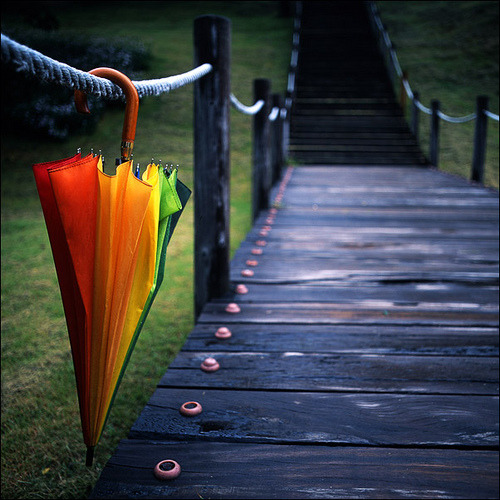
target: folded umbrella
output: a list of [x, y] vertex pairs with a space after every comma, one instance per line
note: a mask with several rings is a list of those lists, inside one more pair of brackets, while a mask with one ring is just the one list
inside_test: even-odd
[[[89, 155], [82, 159], [80, 155], [58, 161], [34, 165], [33, 168], [49, 236], [61, 292], [73, 357], [84, 440], [87, 447], [87, 466], [92, 463], [93, 451], [100, 437], [112, 403], [132, 350], [163, 278], [166, 248], [173, 229], [172, 216], [182, 210], [183, 204], [177, 193], [176, 174], [167, 177], [156, 165], [150, 165], [141, 180], [136, 177], [130, 157], [134, 140], [138, 108], [138, 94], [131, 81], [124, 75], [110, 68], [97, 68], [90, 73], [108, 78], [122, 87], [127, 98], [126, 117], [122, 133], [121, 162], [114, 175], [104, 174], [101, 156]], [[87, 110], [85, 94], [76, 91], [75, 101], [79, 110]], [[184, 192], [181, 199], [188, 201]]]

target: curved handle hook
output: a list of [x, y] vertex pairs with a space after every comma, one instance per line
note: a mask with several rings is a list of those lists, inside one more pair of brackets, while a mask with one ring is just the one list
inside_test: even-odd
[[[119, 86], [124, 92], [126, 99], [126, 105], [124, 121], [122, 133], [121, 154], [121, 161], [124, 162], [130, 160], [135, 138], [137, 120], [139, 104], [139, 98], [137, 90], [130, 79], [122, 73], [114, 69], [105, 67], [100, 67], [89, 71], [90, 74], [108, 79]], [[75, 104], [76, 108], [79, 113], [89, 114], [90, 111], [87, 105], [87, 95], [82, 91], [76, 90], [74, 94]]]

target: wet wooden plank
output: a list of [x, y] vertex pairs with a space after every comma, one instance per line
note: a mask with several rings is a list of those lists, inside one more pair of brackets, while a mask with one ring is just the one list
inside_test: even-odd
[[[462, 356], [431, 356], [427, 355], [409, 356], [405, 355], [304, 353], [291, 351], [280, 352], [220, 352], [214, 348], [204, 352], [180, 352], [158, 384], [159, 387], [213, 388], [218, 389], [310, 391], [410, 393], [498, 395], [498, 358]], [[203, 372], [199, 366], [208, 357], [214, 357], [220, 364], [219, 370], [212, 373]]]
[[295, 189], [310, 186], [344, 186], [347, 192], [351, 189], [369, 189], [376, 186], [384, 188], [395, 186], [399, 189], [403, 188], [412, 189], [426, 188], [433, 189], [441, 187], [447, 189], [458, 187], [470, 188], [472, 193], [482, 191], [491, 197], [499, 199], [496, 191], [474, 185], [467, 179], [431, 168], [418, 166], [406, 167], [388, 166], [374, 166], [367, 169], [362, 166], [350, 166], [346, 168], [318, 164], [313, 167], [296, 169], [288, 186]]
[[[338, 445], [467, 447], [492, 449], [499, 444], [498, 429], [499, 412], [498, 397], [482, 396], [401, 395], [385, 394], [347, 394], [296, 392], [232, 391], [160, 388], [155, 392], [130, 431], [129, 438], [164, 440], [213, 440], [286, 444], [302, 443]], [[179, 407], [187, 401], [196, 401], [202, 405], [202, 413], [193, 417], [186, 417], [180, 414]]]
[[244, 303], [269, 302], [275, 301], [278, 297], [281, 302], [354, 302], [362, 304], [366, 301], [391, 302], [398, 306], [416, 306], [422, 303], [434, 303], [447, 304], [451, 307], [471, 307], [490, 304], [499, 304], [499, 288], [495, 286], [479, 286], [473, 287], [458, 283], [429, 283], [425, 284], [410, 282], [392, 284], [378, 285], [367, 283], [359, 283], [355, 286], [341, 283], [324, 286], [320, 283], [315, 284], [301, 285], [247, 284], [247, 294], [228, 294], [228, 300]]
[[294, 206], [311, 206], [312, 204], [342, 207], [359, 206], [388, 207], [386, 208], [407, 207], [451, 207], [464, 208], [468, 207], [487, 208], [494, 208], [498, 207], [498, 199], [489, 196], [479, 197], [468, 197], [456, 195], [450, 196], [438, 195], [440, 196], [426, 196], [424, 192], [406, 197], [401, 195], [383, 196], [378, 193], [373, 194], [367, 193], [366, 195], [354, 193], [350, 196], [338, 196], [335, 189], [330, 193], [327, 189], [309, 187], [302, 189], [294, 189], [293, 194], [285, 193], [282, 204], [286, 205], [293, 202]]
[[[498, 452], [484, 450], [410, 449], [367, 447], [335, 447], [304, 445], [283, 445], [211, 442], [164, 442], [133, 439], [121, 441], [115, 454], [110, 460], [90, 498], [260, 498], [264, 499], [307, 498], [400, 498], [404, 497], [423, 498], [498, 498]], [[158, 462], [168, 458], [176, 460], [181, 466], [181, 475], [173, 481], [161, 482], [154, 477], [153, 468]]]
[[[266, 239], [265, 248], [260, 248], [264, 254], [280, 254], [282, 259], [286, 260], [307, 255], [314, 257], [362, 259], [361, 258], [382, 260], [393, 258], [422, 259], [427, 255], [428, 259], [433, 261], [447, 259], [452, 259], [458, 263], [463, 262], [487, 261], [494, 264], [498, 264], [498, 241], [492, 240], [478, 240], [467, 242], [463, 242], [459, 240], [435, 241], [393, 241], [389, 240], [373, 241], [367, 240], [361, 241], [353, 238], [349, 240], [334, 241], [325, 239], [315, 240], [270, 240]], [[252, 258], [251, 250], [257, 247], [256, 242], [263, 239], [259, 236], [255, 236], [242, 243], [235, 255], [236, 259], [243, 255], [247, 258]]]
[[267, 252], [259, 256], [246, 255], [242, 254], [235, 255], [233, 262], [233, 274], [244, 268], [252, 267], [253, 271], [259, 275], [270, 275], [291, 276], [306, 271], [310, 273], [321, 271], [327, 271], [331, 273], [340, 272], [345, 270], [363, 272], [372, 276], [381, 272], [386, 273], [393, 270], [400, 274], [402, 269], [412, 272], [416, 270], [422, 273], [430, 273], [435, 270], [442, 274], [448, 271], [452, 273], [471, 274], [477, 272], [479, 276], [485, 272], [491, 275], [498, 275], [499, 265], [496, 260], [460, 257], [456, 258], [440, 259], [425, 258], [417, 256], [413, 258], [403, 258], [395, 256], [387, 256], [381, 255], [369, 258], [365, 255], [348, 255], [341, 259], [336, 256], [316, 255], [295, 255], [293, 260], [286, 258], [278, 252], [271, 254]]
[[299, 284], [305, 284], [315, 282], [322, 282], [326, 284], [330, 282], [355, 283], [369, 283], [390, 284], [411, 282], [416, 283], [453, 283], [470, 284], [470, 286], [498, 286], [499, 281], [498, 272], [494, 270], [469, 272], [460, 270], [448, 271], [438, 270], [422, 271], [417, 268], [407, 271], [399, 271], [387, 269], [370, 272], [369, 269], [358, 269], [354, 267], [342, 270], [326, 269], [311, 270], [288, 266], [280, 269], [280, 273], [270, 268], [266, 271], [254, 270], [254, 275], [250, 277], [241, 274], [242, 269], [232, 270], [230, 276], [232, 281], [240, 283]]
[[222, 323], [196, 324], [183, 347], [183, 351], [194, 351], [205, 352], [213, 349], [219, 352], [270, 352], [281, 353], [285, 351], [308, 353], [385, 354], [456, 356], [498, 356], [499, 350], [498, 327], [431, 326], [385, 325], [339, 325], [267, 324], [241, 323], [229, 325], [232, 335], [229, 339], [217, 339], [215, 333]]
[[279, 324], [291, 324], [295, 323], [310, 324], [339, 324], [416, 325], [497, 326], [499, 321], [498, 305], [494, 304], [482, 306], [464, 304], [460, 307], [455, 308], [439, 303], [434, 304], [426, 303], [421, 303], [414, 305], [396, 305], [392, 302], [388, 301], [349, 303], [319, 302], [267, 302], [241, 304], [240, 313], [235, 314], [226, 312], [226, 302], [212, 302], [207, 304], [199, 318], [199, 323], [214, 323], [229, 324], [244, 322]]
[[[480, 209], [474, 211], [466, 209], [451, 211], [445, 207], [441, 210], [430, 207], [426, 210], [398, 210], [381, 208], [377, 210], [355, 207], [344, 209], [318, 205], [306, 213], [304, 210], [296, 209], [291, 207], [284, 210], [277, 215], [274, 222], [274, 226], [288, 225], [299, 226], [312, 225], [334, 227], [352, 227], [353, 222], [361, 226], [408, 227], [423, 227], [427, 226], [452, 228], [469, 227], [474, 226], [492, 228], [498, 221], [498, 214], [494, 210]], [[263, 214], [261, 217], [257, 218], [255, 223], [257, 227], [266, 223], [267, 214]]]
[[[455, 229], [436, 226], [429, 224], [429, 227], [422, 228], [409, 226], [405, 227], [386, 227], [379, 225], [373, 227], [353, 226], [343, 228], [310, 226], [305, 224], [291, 228], [284, 226], [276, 226], [266, 231], [265, 237], [270, 240], [277, 239], [291, 240], [318, 239], [324, 239], [335, 242], [349, 240], [356, 240], [363, 241], [367, 239], [376, 242], [381, 240], [396, 241], [408, 239], [415, 241], [438, 241], [457, 240], [462, 241], [466, 244], [478, 239], [498, 241], [498, 235], [493, 232], [494, 224], [489, 227], [476, 227], [472, 224], [469, 228]], [[260, 236], [264, 227], [255, 227], [248, 234], [249, 239]]]

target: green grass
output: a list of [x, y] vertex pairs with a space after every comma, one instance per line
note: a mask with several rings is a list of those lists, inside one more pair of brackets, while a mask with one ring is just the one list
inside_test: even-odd
[[[101, 149], [107, 158], [113, 159], [119, 152], [123, 110], [112, 108], [106, 112], [95, 133], [72, 137], [62, 144], [7, 134], [2, 137], [2, 304], [2, 497], [7, 498], [83, 498], [89, 494], [103, 467], [119, 441], [125, 437], [193, 326], [193, 203], [191, 199], [177, 227], [168, 250], [166, 276], [129, 363], [96, 453], [94, 467], [84, 466], [85, 449], [82, 439], [71, 355], [55, 270], [31, 167], [33, 163], [71, 156], [79, 146], [84, 152]], [[62, 31], [112, 37], [128, 36], [145, 44], [153, 55], [153, 65], [140, 79], [157, 78], [187, 71], [193, 67], [193, 21], [196, 16], [210, 13], [228, 17], [232, 23], [232, 54], [231, 89], [243, 103], [252, 104], [254, 78], [270, 78], [273, 92], [285, 92], [291, 45], [292, 19], [279, 18], [279, 5], [275, 2], [119, 2], [84, 3], [57, 2], [56, 14]], [[193, 85], [188, 85], [169, 94], [142, 99], [139, 111], [134, 157], [144, 168], [152, 157], [180, 165], [179, 178], [193, 188]], [[251, 117], [231, 110], [231, 249], [233, 253], [251, 226]], [[3, 27], [15, 20], [2, 17]]]
[[[489, 109], [498, 115], [499, 109], [499, 29], [498, 25], [499, 2], [487, 1], [381, 1], [377, 3], [382, 21], [386, 26], [391, 39], [395, 46], [401, 67], [408, 72], [409, 83], [413, 90], [419, 92], [421, 102], [429, 108], [432, 99], [439, 99], [442, 112], [450, 116], [463, 116], [475, 112], [475, 102], [478, 95], [489, 96]], [[451, 124], [441, 120], [439, 162], [439, 169], [470, 179], [475, 121], [462, 124]], [[499, 189], [499, 123], [488, 118], [488, 129], [485, 174], [485, 184]], [[430, 117], [421, 112], [420, 134], [423, 152], [428, 156], [430, 125]]]

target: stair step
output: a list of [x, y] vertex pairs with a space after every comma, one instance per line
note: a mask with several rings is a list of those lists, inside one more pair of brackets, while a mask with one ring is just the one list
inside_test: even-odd
[[299, 139], [295, 137], [290, 137], [290, 148], [292, 149], [298, 146], [312, 146], [322, 145], [341, 146], [346, 147], [351, 146], [368, 147], [383, 146], [389, 148], [395, 146], [404, 146], [418, 148], [418, 147], [414, 139], [405, 139], [391, 140], [383, 139], [379, 140], [369, 139], [360, 139], [356, 137], [348, 139], [338, 140], [331, 140], [324, 138], [314, 138]]
[[356, 141], [377, 143], [386, 142], [414, 141], [413, 136], [407, 131], [403, 131], [403, 133], [369, 133], [356, 132], [352, 133], [342, 132], [330, 132], [326, 131], [320, 132], [315, 132], [311, 133], [307, 131], [300, 132], [298, 131], [294, 131], [290, 135], [290, 142], [299, 143], [302, 141], [310, 140], [325, 141], [344, 143], [351, 141], [356, 142]]
[[418, 148], [414, 146], [402, 145], [358, 145], [360, 146], [352, 145], [312, 144], [303, 144], [305, 145], [290, 144], [290, 151], [296, 152], [300, 151], [317, 152], [359, 152], [363, 153], [386, 152], [392, 153], [401, 152], [418, 152]]
[[303, 155], [297, 154], [291, 155], [293, 159], [306, 163], [321, 163], [344, 164], [424, 164], [426, 163], [424, 158], [417, 155], [372, 155], [366, 155], [326, 154], [319, 153]]

